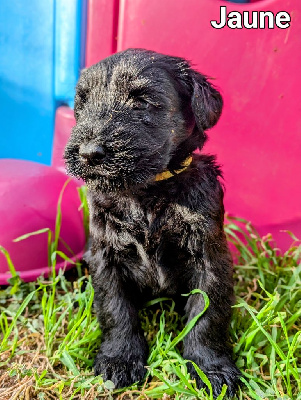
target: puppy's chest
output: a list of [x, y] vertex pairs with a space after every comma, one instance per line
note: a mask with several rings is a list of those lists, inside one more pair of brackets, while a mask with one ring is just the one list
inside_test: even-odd
[[90, 229], [92, 236], [99, 239], [107, 245], [112, 246], [116, 250], [122, 251], [132, 249], [138, 246], [143, 248], [145, 253], [147, 253], [154, 238], [154, 223], [156, 219], [156, 213], [150, 208], [143, 207], [136, 199], [129, 197], [103, 196], [101, 195], [96, 198], [90, 200]]
[[111, 249], [119, 264], [124, 266], [123, 268], [128, 269], [128, 273], [148, 286], [157, 286], [160, 290], [169, 285], [168, 276], [177, 269], [181, 270], [192, 250], [189, 238], [197, 217], [192, 215], [185, 207], [174, 204], [167, 205], [163, 201], [147, 202], [147, 206], [142, 202], [132, 198], [111, 198], [104, 196], [93, 200], [90, 204], [91, 217], [90, 226], [92, 236], [104, 246]]
[[90, 217], [90, 228], [92, 236], [102, 240], [105, 244], [114, 246], [114, 248], [121, 250], [123, 247], [136, 242], [146, 247], [149, 240], [149, 235], [150, 217], [146, 211], [142, 208], [138, 202], [131, 198], [104, 195], [100, 195], [89, 199]]
[[101, 195], [96, 198], [89, 199], [90, 207], [90, 226], [92, 236], [102, 239], [107, 244], [112, 244], [117, 248], [121, 248], [130, 244], [138, 244], [143, 246], [145, 250], [151, 253], [157, 246], [162, 245], [162, 241], [166, 242], [171, 241], [184, 246], [183, 240], [193, 231], [195, 226], [201, 227], [205, 222], [203, 217], [198, 213], [193, 212], [183, 205], [175, 203], [168, 204], [162, 200], [158, 199], [147, 202], [140, 201], [136, 198]]

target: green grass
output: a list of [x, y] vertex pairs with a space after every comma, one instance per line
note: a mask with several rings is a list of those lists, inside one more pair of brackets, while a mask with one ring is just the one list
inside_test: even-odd
[[[208, 394], [199, 390], [187, 372], [187, 361], [181, 357], [182, 339], [202, 315], [204, 309], [186, 328], [182, 319], [175, 311], [175, 301], [167, 298], [155, 299], [146, 304], [140, 313], [141, 323], [150, 347], [146, 382], [141, 386], [136, 385], [120, 390], [115, 390], [112, 381], [103, 382], [102, 377], [94, 377], [92, 371], [93, 359], [101, 341], [101, 334], [93, 309], [93, 288], [85, 267], [78, 264], [74, 270], [65, 274], [61, 272], [54, 274], [57, 256], [68, 258], [57, 250], [62, 216], [58, 202], [56, 232], [49, 232], [49, 260], [53, 270], [47, 280], [41, 277], [36, 282], [25, 283], [20, 280], [5, 249], [0, 249], [6, 256], [12, 273], [11, 285], [0, 291], [0, 400], [67, 399], [92, 399], [111, 398], [128, 399], [132, 398], [177, 399], [212, 399], [210, 383], [200, 369], [199, 374], [208, 387]], [[243, 384], [234, 399], [301, 399], [301, 328], [300, 324], [301, 304], [301, 285], [300, 242], [292, 235], [292, 247], [282, 255], [269, 236], [262, 239], [250, 224], [238, 219], [228, 219], [225, 226], [226, 234], [235, 254], [235, 283], [237, 302], [234, 308], [231, 326], [231, 340], [237, 365], [243, 373]], [[84, 188], [81, 194], [87, 224], [87, 208]], [[203, 292], [206, 308], [210, 301]], [[224, 399], [226, 386], [218, 399]], [[19, 239], [26, 240], [27, 235]]]

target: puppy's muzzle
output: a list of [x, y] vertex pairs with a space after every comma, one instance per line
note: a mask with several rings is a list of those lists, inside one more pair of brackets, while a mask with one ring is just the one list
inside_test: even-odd
[[104, 148], [102, 146], [95, 144], [87, 143], [89, 144], [81, 144], [79, 150], [79, 155], [82, 161], [87, 164], [90, 165], [94, 166], [99, 164], [102, 162], [106, 155]]

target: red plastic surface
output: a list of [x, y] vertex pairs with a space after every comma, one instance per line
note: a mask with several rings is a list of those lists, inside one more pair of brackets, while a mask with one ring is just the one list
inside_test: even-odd
[[[301, 123], [300, 119], [301, 103], [301, 52], [300, 48], [301, 26], [301, 0], [264, 0], [249, 4], [238, 4], [214, 0], [121, 0], [118, 39], [118, 51], [131, 47], [142, 47], [173, 55], [181, 56], [191, 60], [195, 68], [215, 79], [214, 83], [221, 89], [225, 103], [223, 115], [218, 125], [209, 132], [209, 142], [203, 151], [210, 153], [216, 153], [224, 171], [226, 188], [225, 202], [227, 211], [252, 221], [262, 234], [272, 232], [280, 247], [285, 248], [292, 240], [285, 234], [278, 231], [282, 229], [291, 229], [301, 237]], [[220, 6], [227, 6], [227, 11], [271, 11], [275, 14], [280, 11], [288, 11], [292, 19], [290, 29], [231, 29], [227, 27], [220, 29], [211, 28], [210, 20], [219, 20]]]
[[[2, 159], [0, 163], [0, 243], [9, 253], [17, 271], [19, 271], [21, 278], [27, 281], [33, 280], [42, 274], [49, 275], [47, 244], [47, 233], [32, 236], [19, 242], [13, 242], [14, 239], [22, 235], [45, 228], [49, 228], [54, 232], [57, 204], [61, 190], [68, 177], [64, 174], [51, 167], [27, 161]], [[61, 238], [68, 244], [74, 253], [71, 253], [60, 243], [58, 248], [74, 259], [80, 258], [83, 252], [85, 240], [82, 217], [82, 213], [78, 210], [80, 203], [77, 191], [78, 184], [74, 181], [69, 181], [64, 193], [61, 206], [62, 212]], [[5, 284], [11, 276], [8, 272], [8, 265], [5, 256], [0, 251], [0, 284]], [[72, 266], [61, 260], [58, 264], [56, 269]]]
[[52, 158], [52, 166], [65, 173], [65, 166], [63, 157], [64, 149], [66, 145], [71, 133], [71, 129], [75, 126], [75, 122], [74, 113], [72, 109], [66, 106], [62, 106], [57, 109], [56, 113], [55, 122], [55, 128], [53, 149]]
[[117, 31], [119, 0], [88, 0], [88, 16], [87, 29], [86, 52], [86, 66], [88, 67], [115, 52], [117, 47]]

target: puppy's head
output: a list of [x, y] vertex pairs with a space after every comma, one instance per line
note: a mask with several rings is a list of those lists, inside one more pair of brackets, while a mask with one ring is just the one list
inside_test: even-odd
[[74, 110], [76, 122], [64, 154], [68, 173], [86, 181], [88, 187], [103, 191], [117, 191], [148, 183], [159, 173], [166, 169], [175, 170], [181, 167], [181, 163], [197, 148], [202, 148], [206, 139], [205, 131], [215, 125], [220, 116], [222, 108], [222, 99], [218, 91], [207, 81], [206, 77], [190, 68], [188, 62], [183, 59], [141, 49], [130, 49], [113, 55], [83, 71], [77, 84]]

